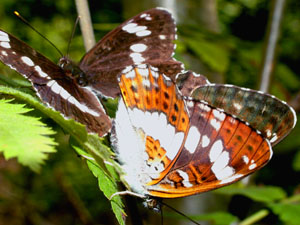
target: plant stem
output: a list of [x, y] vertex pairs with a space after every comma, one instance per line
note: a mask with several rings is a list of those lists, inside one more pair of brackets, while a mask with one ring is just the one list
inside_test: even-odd
[[84, 42], [85, 50], [87, 51], [91, 49], [95, 44], [95, 38], [92, 25], [90, 13], [87, 0], [75, 0], [77, 11], [80, 18], [80, 27], [81, 29]]
[[269, 211], [265, 209], [263, 209], [259, 211], [247, 218], [240, 222], [239, 225], [249, 225], [253, 224], [258, 221], [265, 217], [269, 214]]
[[281, 201], [281, 203], [293, 203], [300, 202], [300, 194], [296, 194], [298, 195], [294, 195]]
[[267, 92], [269, 88], [270, 82], [270, 78], [273, 71], [275, 58], [275, 54], [278, 40], [280, 31], [280, 25], [282, 20], [285, 2], [285, 0], [274, 0], [273, 3], [274, 3], [274, 7], [273, 7], [271, 16], [269, 20], [268, 29], [266, 40], [266, 45], [267, 45], [264, 52], [264, 56], [262, 65], [260, 86], [260, 90], [264, 92]]

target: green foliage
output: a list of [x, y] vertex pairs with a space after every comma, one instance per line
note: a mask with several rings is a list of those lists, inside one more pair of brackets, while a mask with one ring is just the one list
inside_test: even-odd
[[229, 213], [223, 212], [215, 212], [213, 213], [209, 213], [196, 216], [192, 216], [193, 219], [200, 220], [209, 221], [213, 223], [211, 224], [220, 225], [228, 225], [232, 224], [238, 220], [237, 217], [236, 217]]
[[256, 186], [242, 187], [228, 186], [223, 188], [222, 188], [215, 191], [216, 193], [230, 195], [243, 195], [253, 200], [258, 202], [262, 202], [266, 203], [284, 199], [286, 197], [286, 193], [280, 187], [272, 186]]
[[278, 215], [281, 220], [287, 225], [299, 225], [300, 223], [300, 206], [299, 202], [298, 204], [278, 203], [274, 203], [269, 205], [273, 212]]
[[[115, 196], [110, 202], [111, 206], [104, 206], [110, 196], [117, 191], [120, 168], [113, 160], [114, 155], [109, 146], [107, 139], [88, 134], [83, 126], [72, 120], [67, 120], [58, 113], [46, 107], [32, 95], [33, 91], [28, 90], [29, 83], [5, 70], [0, 77], [0, 82], [11, 88], [0, 86], [1, 96], [13, 96], [18, 102], [1, 101], [1, 108], [3, 104], [13, 113], [8, 113], [0, 109], [0, 128], [0, 135], [9, 129], [3, 122], [9, 119], [11, 127], [19, 125], [20, 131], [16, 127], [13, 141], [7, 138], [0, 137], [0, 143], [11, 143], [0, 149], [7, 158], [6, 152], [17, 155], [19, 162], [22, 155], [31, 168], [38, 171], [51, 149], [55, 147], [60, 151], [53, 155], [41, 169], [42, 176], [35, 175], [24, 169], [20, 170], [7, 177], [8, 183], [2, 182], [4, 171], [0, 170], [1, 185], [0, 190], [0, 211], [8, 210], [0, 214], [0, 224], [4, 221], [2, 215], [12, 215], [9, 222], [2, 224], [11, 224], [12, 218], [22, 218], [32, 224], [39, 224], [42, 217], [51, 214], [56, 221], [45, 219], [44, 223], [61, 224], [85, 224], [69, 218], [80, 218], [78, 214], [70, 214], [63, 218], [61, 208], [56, 211], [57, 206], [66, 206], [65, 211], [72, 206], [61, 202], [68, 198], [66, 193], [59, 195], [55, 187], [57, 174], [65, 174], [60, 182], [68, 182], [76, 188], [88, 209], [96, 215], [108, 215], [112, 208], [119, 224], [124, 224], [125, 211], [119, 195]], [[221, 32], [216, 34], [209, 32], [200, 26], [190, 28], [184, 25], [178, 26], [179, 39], [176, 57], [184, 62], [187, 69], [194, 68], [195, 72], [200, 72], [209, 77], [212, 82], [219, 81], [257, 89], [260, 80], [259, 74], [264, 46], [263, 35], [254, 41], [240, 37], [234, 34], [233, 24], [245, 15], [254, 18], [259, 10], [269, 11], [269, 1], [234, 0], [230, 1], [218, 0], [218, 15]], [[299, 123], [287, 138], [274, 148], [274, 159], [267, 165], [267, 169], [257, 172], [254, 181], [261, 186], [239, 187], [235, 185], [212, 192], [226, 200], [217, 201], [213, 204], [224, 207], [211, 213], [193, 216], [194, 219], [209, 221], [213, 224], [229, 224], [240, 222], [240, 224], [275, 224], [299, 224], [299, 198], [292, 202], [288, 200], [295, 197], [299, 186], [300, 156], [299, 150], [300, 144], [300, 125]], [[0, 27], [12, 33], [56, 62], [60, 55], [40, 37], [12, 15], [13, 10], [18, 10], [36, 28], [58, 46], [62, 52], [66, 53], [68, 41], [76, 15], [73, 1], [54, 1], [44, 0], [37, 2], [33, 0], [25, 1], [2, 0], [0, 8]], [[299, 2], [292, 0], [287, 3], [278, 52], [270, 92], [284, 100], [289, 101], [296, 95], [300, 88], [299, 50], [300, 45], [299, 26]], [[97, 39], [121, 22], [122, 18], [121, 1], [109, 0], [100, 2], [100, 9], [90, 2], [91, 13], [95, 27]], [[79, 61], [84, 52], [81, 35], [78, 28], [71, 43], [70, 54], [75, 61]], [[97, 179], [99, 188], [104, 195], [98, 196], [99, 191], [93, 193], [91, 186], [96, 186], [92, 176], [80, 176], [85, 173], [83, 163], [70, 152], [69, 135], [71, 139], [71, 145], [87, 164], [89, 169]], [[251, 199], [249, 209], [240, 213], [235, 210], [241, 206], [234, 198], [241, 195]], [[31, 139], [35, 140], [46, 148], [39, 147], [36, 158], [28, 157], [33, 154], [33, 148], [28, 147]], [[110, 116], [114, 117], [117, 101], [109, 99], [105, 105]], [[257, 34], [259, 26], [265, 21], [261, 20], [252, 29], [246, 25], [247, 35], [251, 36]], [[13, 198], [2, 188], [11, 186], [20, 202]], [[14, 208], [19, 212], [23, 212], [25, 208], [30, 208], [21, 215], [12, 213]], [[295, 175], [292, 180], [285, 177], [290, 174]], [[31, 163], [37, 159], [43, 159], [35, 164]], [[36, 128], [36, 134], [28, 135]], [[9, 167], [1, 164], [1, 168], [9, 169]], [[56, 133], [54, 142], [53, 137], [53, 129]], [[25, 108], [19, 102], [28, 104]], [[32, 205], [36, 206], [36, 211], [32, 210]], [[34, 223], [31, 218], [39, 218]], [[29, 112], [28, 106], [35, 109]], [[15, 151], [8, 151], [8, 146]], [[96, 222], [103, 224], [107, 221]], [[19, 184], [23, 184], [19, 191]], [[41, 116], [43, 123], [39, 122]], [[25, 204], [23, 208], [17, 208]], [[30, 215], [31, 210], [35, 213]], [[65, 134], [60, 129], [64, 130]]]
[[214, 39], [210, 41], [205, 39], [199, 35], [195, 36], [197, 37], [190, 37], [192, 38], [187, 37], [185, 38], [185, 42], [188, 48], [192, 50], [195, 54], [198, 57], [205, 63], [214, 70], [218, 72], [223, 73], [227, 70], [229, 62], [229, 54], [228, 50], [224, 47], [223, 43], [216, 43]]
[[[118, 176], [114, 170], [119, 166], [111, 159], [113, 154], [109, 148], [101, 143], [105, 140], [100, 138], [95, 134], [88, 134], [82, 125], [70, 119], [67, 120], [61, 116], [61, 114], [47, 107], [34, 98], [32, 96], [12, 88], [4, 87], [0, 86], [0, 93], [12, 95], [30, 104], [58, 123], [67, 133], [71, 134], [74, 141], [85, 149], [84, 151], [75, 146], [74, 147], [77, 152], [85, 158], [87, 159], [88, 166], [99, 182], [99, 186], [104, 195], [108, 198], [118, 190], [116, 184]], [[24, 122], [27, 123], [26, 120], [22, 123], [23, 118], [15, 122], [23, 129], [23, 132], [27, 133], [31, 136], [24, 135], [22, 139], [18, 136], [24, 134], [12, 126], [12, 129], [16, 130], [15, 135], [9, 135], [11, 132], [4, 131], [11, 139], [9, 139], [10, 146], [14, 146], [16, 139], [20, 139], [20, 144], [16, 145], [17, 149], [15, 151], [14, 155], [4, 155], [8, 158], [18, 155], [20, 162], [25, 164], [24, 157], [27, 156], [28, 160], [32, 160], [30, 166], [35, 170], [40, 169], [34, 163], [37, 157], [35, 155], [27, 153], [28, 149], [32, 148], [32, 146], [24, 145], [24, 142], [32, 143], [29, 138], [40, 138], [36, 140], [42, 140], [46, 139], [45, 134], [53, 134], [45, 132], [48, 130], [44, 127], [42, 127], [33, 134], [32, 132], [28, 132], [28, 128], [24, 129]], [[120, 224], [124, 224], [124, 211], [120, 196], [116, 196], [111, 202], [112, 208]], [[11, 123], [11, 118], [5, 118], [6, 124], [3, 124], [3, 128], [7, 126], [7, 122]], [[36, 126], [32, 121], [28, 121], [35, 127]], [[23, 145], [23, 149], [18, 148], [18, 147]], [[45, 147], [43, 146], [36, 145], [36, 147]], [[43, 159], [42, 154], [40, 161]], [[6, 150], [4, 153], [8, 154]], [[41, 129], [46, 129], [46, 131]], [[27, 112], [28, 110], [23, 112]]]
[[0, 99], [0, 152], [3, 152], [5, 158], [10, 159], [16, 157], [21, 164], [29, 167], [36, 172], [40, 171], [41, 164], [46, 160], [48, 156], [47, 153], [56, 152], [54, 147], [56, 144], [53, 139], [48, 136], [55, 133], [37, 118], [23, 115], [33, 109], [24, 108], [24, 105], [18, 104], [10, 104], [11, 100]]
[[[107, 199], [111, 199], [110, 198], [114, 193], [118, 192], [118, 190], [115, 178], [111, 176], [98, 166], [93, 157], [81, 149], [75, 146], [72, 147], [79, 153], [77, 154], [79, 154], [87, 160], [87, 163], [88, 167], [93, 174], [98, 180], [98, 184], [101, 191], [103, 192]], [[119, 195], [117, 195], [113, 197], [114, 198], [110, 201], [114, 213], [120, 225], [121, 224], [125, 224], [125, 220], [124, 219], [125, 217], [124, 206]], [[112, 166], [110, 163], [106, 162], [106, 164], [107, 168]]]
[[299, 172], [300, 170], [300, 151], [298, 151], [295, 155], [294, 159], [293, 160], [293, 166], [294, 170]]

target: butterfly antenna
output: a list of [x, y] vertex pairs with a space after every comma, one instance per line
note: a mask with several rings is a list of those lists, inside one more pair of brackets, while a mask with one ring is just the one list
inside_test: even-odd
[[169, 208], [182, 216], [189, 220], [197, 225], [202, 225], [191, 218], [181, 212], [169, 205], [163, 202], [161, 202], [161, 204]]
[[67, 56], [68, 56], [71, 43], [72, 39], [73, 40], [76, 28], [78, 24], [80, 17], [81, 16], [77, 16], [76, 20], [74, 24], [72, 32], [68, 43], [67, 52]]
[[18, 13], [20, 12], [14, 11], [14, 14], [24, 23], [37, 33], [49, 43], [54, 47], [61, 56], [62, 58], [63, 56], [63, 55], [61, 51], [47, 38], [41, 33], [37, 30], [24, 18]]

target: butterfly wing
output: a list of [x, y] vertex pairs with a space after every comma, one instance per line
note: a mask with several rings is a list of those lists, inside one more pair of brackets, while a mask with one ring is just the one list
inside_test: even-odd
[[168, 198], [182, 197], [204, 192], [230, 184], [237, 181], [259, 169], [269, 161], [272, 155], [271, 143], [258, 132], [245, 123], [218, 109], [212, 107], [203, 102], [186, 99], [190, 115], [190, 126], [187, 137], [180, 155], [172, 168], [166, 176], [158, 183], [148, 187], [149, 194], [153, 196]]
[[182, 64], [172, 58], [175, 46], [174, 41], [176, 38], [176, 28], [174, 20], [169, 12], [160, 8], [156, 8], [145, 11], [126, 21], [110, 32], [93, 47], [82, 59], [80, 63], [80, 67], [87, 75], [89, 86], [95, 90], [106, 96], [115, 97], [119, 96], [119, 90], [117, 77], [124, 68], [134, 64], [147, 63], [156, 66], [162, 72], [170, 76], [175, 75], [182, 70]]
[[[124, 71], [120, 79], [120, 87], [122, 96], [114, 124], [113, 137], [112, 141], [117, 151], [118, 158], [124, 169], [125, 179], [133, 190], [141, 194], [165, 198], [182, 197], [204, 192], [230, 184], [237, 181], [263, 167], [272, 157], [272, 149], [269, 139], [261, 132], [239, 118], [223, 110], [212, 106], [202, 100], [197, 100], [187, 97], [182, 97], [177, 90], [176, 86], [169, 78], [159, 74], [151, 67], [142, 69], [142, 65], [132, 70]], [[266, 104], [275, 98], [267, 95], [265, 108], [271, 107], [276, 111], [282, 107], [273, 107]], [[274, 122], [274, 127], [279, 127], [282, 121], [269, 118], [266, 123]], [[253, 96], [262, 95], [258, 91]], [[262, 110], [259, 106], [256, 110]], [[242, 89], [248, 93], [247, 89]], [[276, 100], [276, 104], [280, 102]]]
[[206, 84], [195, 89], [192, 93], [192, 99], [186, 99], [188, 110], [190, 117], [190, 126], [187, 137], [180, 155], [172, 168], [166, 176], [158, 183], [148, 188], [150, 195], [169, 198], [182, 197], [204, 192], [230, 184], [237, 181], [263, 167], [270, 159], [272, 155], [272, 150], [271, 145], [274, 145], [284, 138], [294, 126], [296, 122], [296, 116], [294, 110], [284, 102], [270, 95], [260, 92], [230, 85], [212, 84]]
[[195, 72], [188, 70], [176, 75], [176, 85], [182, 94], [183, 96], [187, 96], [187, 97], [191, 95], [195, 89], [196, 89], [200, 86], [202, 86], [210, 83], [206, 77], [202, 75], [198, 74], [195, 73]]
[[264, 137], [270, 140], [271, 144], [274, 145], [281, 141], [292, 129], [296, 123], [296, 115], [294, 110], [284, 102], [271, 95], [262, 92], [230, 85], [216, 84], [207, 84], [193, 90], [192, 98], [199, 100], [203, 100], [214, 107], [222, 109], [226, 112], [239, 118], [240, 120], [245, 121], [253, 128], [260, 131]]
[[125, 178], [132, 189], [139, 193], [144, 193], [146, 183], [153, 184], [158, 183], [168, 172], [172, 167], [180, 153], [181, 146], [184, 141], [187, 127], [189, 123], [189, 119], [187, 111], [181, 95], [179, 95], [177, 89], [171, 80], [163, 75], [159, 74], [157, 69], [143, 65], [129, 68], [121, 75], [119, 83], [122, 96], [120, 100], [113, 127], [112, 138], [112, 142], [117, 153], [119, 161], [123, 166]]
[[98, 133], [101, 137], [110, 130], [111, 122], [105, 113], [100, 102], [94, 94], [89, 90], [78, 86], [74, 80], [64, 72], [61, 68], [26, 44], [13, 36], [2, 30], [0, 30], [0, 60], [5, 64], [18, 72], [30, 81], [41, 100], [54, 109], [61, 112], [64, 116], [72, 118], [86, 125], [88, 131]]

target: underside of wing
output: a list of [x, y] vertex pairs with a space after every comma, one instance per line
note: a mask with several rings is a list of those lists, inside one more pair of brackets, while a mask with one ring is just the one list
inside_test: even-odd
[[190, 114], [190, 127], [181, 153], [173, 167], [165, 177], [158, 183], [148, 187], [149, 195], [166, 198], [171, 198], [182, 197], [204, 192], [224, 186], [237, 181], [264, 166], [270, 159], [272, 155], [272, 150], [268, 140], [264, 138], [261, 134], [240, 120], [222, 111], [212, 107], [203, 102], [191, 100], [186, 100]]
[[169, 12], [160, 8], [156, 8], [145, 11], [126, 21], [109, 33], [94, 46], [82, 59], [80, 63], [80, 67], [87, 75], [88, 82], [90, 87], [102, 94], [109, 97], [117, 97], [119, 94], [119, 90], [117, 77], [124, 68], [131, 65], [145, 63], [155, 66], [162, 72], [167, 75], [171, 75], [176, 74], [182, 70], [182, 64], [172, 58], [175, 46], [174, 41], [176, 38], [176, 29], [174, 20]]
[[175, 80], [176, 85], [182, 94], [182, 95], [187, 97], [191, 95], [195, 89], [196, 89], [200, 86], [206, 85], [210, 83], [206, 77], [202, 75], [196, 73], [192, 71], [188, 70], [189, 71], [185, 71], [176, 75], [176, 82]]
[[230, 85], [216, 84], [208, 84], [198, 88], [192, 93], [192, 97], [197, 100], [202, 100], [214, 107], [219, 108], [230, 114], [235, 116], [241, 120], [249, 123], [251, 127], [261, 132], [262, 136], [263, 136], [270, 140], [271, 144], [274, 145], [281, 141], [292, 129], [295, 125], [296, 121], [296, 114], [292, 108], [284, 102], [271, 95], [262, 92]]
[[[145, 189], [141, 187], [147, 184], [149, 185], [157, 183], [165, 176], [172, 167], [178, 156], [188, 128], [189, 122], [189, 118], [185, 104], [182, 97], [178, 92], [174, 84], [170, 79], [159, 73], [157, 69], [145, 65], [141, 65], [124, 71], [120, 78], [119, 84], [122, 96], [114, 123], [112, 141], [117, 153], [119, 160], [123, 167], [126, 179], [130, 186], [137, 192], [142, 193]], [[140, 188], [134, 186], [138, 180]]]

